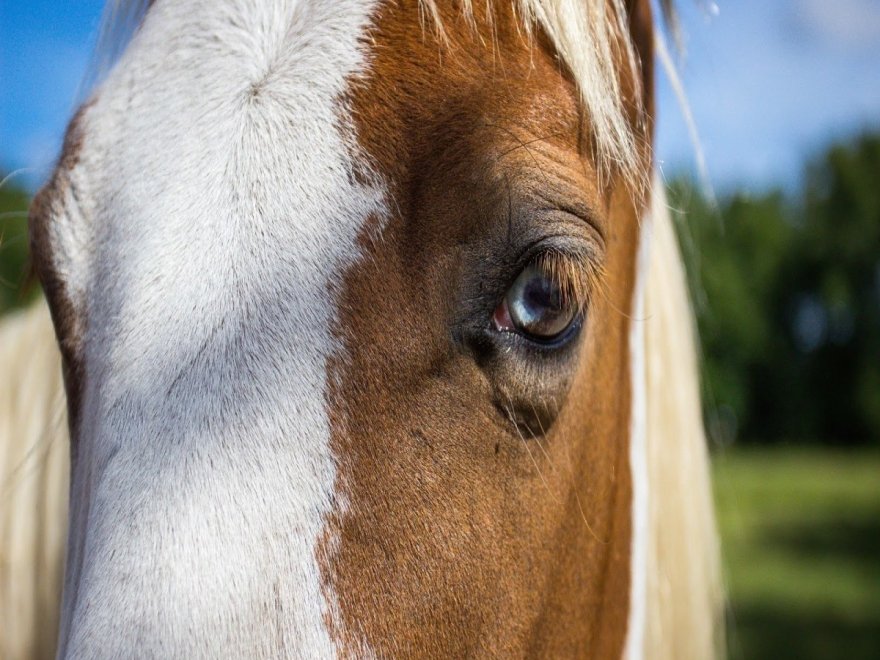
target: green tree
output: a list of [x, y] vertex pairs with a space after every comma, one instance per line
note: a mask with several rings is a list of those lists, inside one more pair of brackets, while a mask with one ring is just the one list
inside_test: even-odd
[[[802, 377], [806, 386], [819, 395], [810, 397], [810, 413], [815, 419], [817, 433], [844, 441], [868, 436], [880, 441], [880, 135], [866, 135], [851, 145], [837, 145], [809, 167], [801, 203], [797, 205], [798, 243], [787, 267], [785, 285], [791, 292], [788, 321], [799, 344]], [[803, 325], [805, 304], [814, 308], [806, 320], [817, 325], [805, 346]]]
[[[29, 302], [36, 293], [37, 287], [27, 280], [28, 262], [27, 211], [30, 199], [26, 191], [8, 181], [0, 187], [0, 314]], [[0, 171], [0, 181], [4, 181], [4, 176]]]
[[688, 181], [674, 182], [669, 193], [675, 207], [681, 209], [678, 223], [697, 312], [703, 351], [706, 414], [711, 428], [715, 420], [735, 418], [742, 438], [763, 441], [793, 439], [848, 444], [880, 439], [880, 135], [864, 135], [850, 144], [835, 145], [808, 166], [802, 187], [789, 198], [777, 190], [755, 196], [731, 195], [712, 208]]

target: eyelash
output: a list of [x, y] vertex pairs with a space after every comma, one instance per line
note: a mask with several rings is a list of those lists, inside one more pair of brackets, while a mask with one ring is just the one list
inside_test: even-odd
[[554, 282], [564, 294], [573, 297], [579, 312], [583, 312], [593, 294], [602, 287], [604, 271], [593, 249], [577, 246], [549, 244], [546, 239], [528, 248], [518, 262], [503, 294], [504, 295], [522, 271], [531, 264], [535, 265]]

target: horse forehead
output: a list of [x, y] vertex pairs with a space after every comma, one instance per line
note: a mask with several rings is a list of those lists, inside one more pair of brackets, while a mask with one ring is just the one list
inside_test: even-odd
[[[151, 176], [182, 176], [187, 186], [197, 188], [224, 174], [232, 184], [236, 175], [250, 175], [271, 183], [271, 166], [283, 166], [286, 171], [308, 168], [323, 157], [319, 148], [345, 130], [344, 96], [351, 78], [362, 72], [366, 63], [361, 41], [376, 3], [370, 0], [343, 0], [334, 4], [299, 0], [276, 0], [259, 2], [188, 0], [158, 4], [151, 8], [132, 43], [99, 92], [90, 120], [93, 150], [115, 166], [126, 160], [138, 171]], [[311, 148], [287, 153], [283, 148], [298, 140]], [[123, 184], [131, 182], [113, 172], [113, 179]]]
[[[368, 218], [385, 218], [386, 194], [383, 182], [360, 152], [345, 100], [351, 79], [364, 72], [368, 62], [362, 44], [378, 2], [345, 0], [332, 3], [303, 0], [186, 0], [152, 4], [130, 45], [80, 118], [78, 155], [72, 176], [79, 213], [56, 219], [60, 224], [84, 217], [83, 242], [88, 244], [88, 264], [84, 269], [89, 334], [85, 354], [92, 398], [93, 435], [129, 429], [133, 417], [183, 436], [212, 419], [218, 402], [236, 400], [222, 418], [247, 411], [249, 399], [259, 400], [254, 416], [285, 410], [283, 402], [301, 396], [315, 408], [301, 417], [323, 428], [325, 361], [335, 352], [333, 286], [359, 257], [358, 238]], [[169, 410], [186, 411], [187, 423], [175, 429]], [[280, 411], [271, 424], [283, 424]]]
[[[372, 183], [397, 178], [398, 155], [387, 158], [389, 150], [408, 149], [437, 120], [438, 108], [448, 109], [448, 132], [460, 137], [501, 119], [497, 130], [515, 141], [570, 130], [580, 117], [573, 85], [563, 83], [555, 61], [537, 58], [520, 29], [519, 18], [506, 6], [484, 17], [479, 9], [470, 23], [459, 9], [442, 8], [437, 29], [465, 46], [439, 53], [439, 44], [419, 20], [421, 5], [416, 1], [400, 6], [380, 0], [343, 0], [332, 4], [307, 0], [186, 0], [152, 5], [134, 41], [101, 90], [88, 123], [93, 165], [104, 196], [125, 205], [149, 205], [176, 204], [178, 216], [192, 211], [193, 206], [247, 207], [238, 213], [269, 220], [303, 199], [330, 202], [340, 194], [325, 173], [344, 168], [349, 179]], [[329, 143], [341, 138], [346, 147], [345, 163], [325, 157]], [[411, 130], [416, 117], [435, 119]], [[316, 176], [301, 176], [305, 170], [313, 170]], [[491, 41], [481, 31], [492, 30]]]
[[[295, 276], [303, 288], [322, 286], [330, 268], [355, 256], [347, 237], [366, 216], [380, 211], [383, 201], [380, 178], [371, 173], [355, 145], [354, 130], [346, 118], [345, 95], [351, 80], [366, 67], [361, 41], [376, 3], [358, 0], [330, 3], [281, 0], [262, 2], [190, 0], [153, 5], [129, 48], [100, 90], [85, 119], [86, 133], [83, 162], [89, 189], [98, 200], [96, 275], [112, 290], [125, 286], [133, 311], [149, 309], [131, 279], [166, 285], [185, 296], [187, 292], [221, 310], [232, 296], [254, 294], [253, 285]], [[124, 283], [113, 277], [121, 271], [130, 274]], [[210, 280], [213, 293], [199, 287]]]

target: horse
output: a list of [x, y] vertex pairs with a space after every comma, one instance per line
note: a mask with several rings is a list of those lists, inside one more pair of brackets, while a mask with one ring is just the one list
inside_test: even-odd
[[115, 3], [110, 12], [115, 55], [70, 124], [55, 171], [33, 201], [29, 221], [33, 262], [47, 301], [4, 323], [0, 348], [12, 384], [0, 393], [3, 444], [3, 657], [480, 657], [707, 658], [720, 654], [721, 593], [705, 439], [701, 421], [693, 324], [677, 242], [652, 153], [654, 45], [661, 29], [649, 0], [461, 0], [162, 0]]

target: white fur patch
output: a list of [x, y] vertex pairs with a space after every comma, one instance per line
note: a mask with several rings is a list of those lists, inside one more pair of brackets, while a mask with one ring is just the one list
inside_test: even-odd
[[649, 213], [641, 221], [633, 304], [630, 323], [631, 399], [630, 464], [632, 485], [630, 594], [627, 638], [623, 656], [626, 660], [638, 660], [644, 657], [644, 640], [646, 620], [646, 613], [649, 528], [649, 475], [647, 459], [647, 379], [645, 355], [645, 280], [649, 269], [652, 221]]
[[86, 375], [78, 455], [73, 471], [71, 532], [62, 629], [61, 657], [329, 657], [337, 652], [327, 624], [336, 617], [334, 597], [322, 584], [317, 552], [333, 502], [336, 471], [330, 443], [327, 361], [341, 349], [334, 339], [337, 289], [345, 272], [358, 258], [357, 238], [369, 215], [385, 216], [382, 184], [367, 184], [342, 99], [349, 79], [364, 69], [360, 45], [374, 5], [368, 0], [179, 0], [156, 3], [83, 119], [84, 145], [75, 176], [77, 197], [56, 223], [87, 222], [81, 250], [72, 278], [84, 294]]

